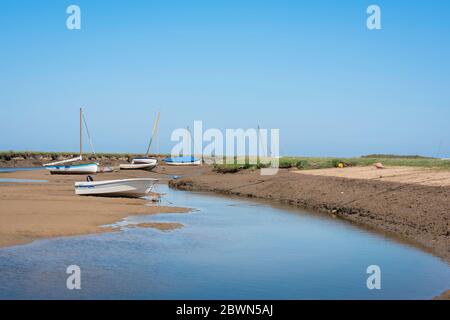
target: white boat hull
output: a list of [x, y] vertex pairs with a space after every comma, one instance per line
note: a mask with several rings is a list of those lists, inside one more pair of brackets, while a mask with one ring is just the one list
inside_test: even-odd
[[136, 159], [132, 159], [132, 164], [152, 164], [156, 166], [158, 162], [157, 159], [149, 158], [134, 158]]
[[52, 174], [93, 174], [97, 173], [98, 169], [98, 164], [94, 163], [90, 164], [72, 165], [63, 165], [45, 166], [46, 169]]
[[99, 166], [98, 171], [96, 172], [101, 173], [109, 173], [114, 172], [114, 169], [112, 167], [104, 166]]
[[156, 164], [120, 164], [120, 169], [123, 170], [151, 170], [156, 167]]
[[139, 178], [135, 179], [111, 180], [107, 181], [85, 182], [75, 182], [75, 192], [77, 195], [92, 196], [117, 197], [126, 197], [139, 198], [147, 195], [158, 180], [159, 179], [147, 178]]
[[164, 164], [171, 166], [195, 166], [200, 165], [202, 164], [201, 160], [196, 160], [198, 161], [188, 162], [167, 162]]

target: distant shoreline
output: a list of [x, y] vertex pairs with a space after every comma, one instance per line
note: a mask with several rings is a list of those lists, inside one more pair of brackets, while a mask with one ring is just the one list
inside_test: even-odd
[[[332, 168], [340, 164], [344, 166], [367, 166], [379, 162], [389, 166], [401, 166], [431, 168], [437, 169], [450, 170], [450, 160], [412, 155], [407, 156], [401, 155], [375, 154], [358, 157], [316, 157], [294, 156], [283, 156], [279, 158], [279, 168], [284, 169], [294, 168], [305, 170]], [[78, 152], [46, 152], [24, 151], [0, 151], [0, 167], [26, 167], [41, 166], [46, 163], [57, 161], [70, 159], [78, 156]], [[129, 162], [134, 158], [145, 157], [145, 154], [131, 153], [97, 153], [95, 154], [87, 153], [83, 155], [85, 162], [92, 161], [100, 162], [105, 165], [116, 165], [123, 163]], [[257, 167], [258, 165], [254, 163], [249, 163], [248, 158], [240, 157], [238, 163], [233, 164], [237, 159], [230, 157], [227, 164], [216, 165], [224, 173], [232, 171], [236, 172], [246, 168]], [[172, 156], [169, 154], [152, 154], [149, 156], [161, 160]], [[224, 158], [220, 156], [213, 158], [205, 156], [205, 159], [209, 159], [213, 162], [222, 163]], [[253, 157], [254, 162], [257, 157]], [[202, 157], [200, 154], [195, 156]]]
[[[21, 151], [2, 151], [0, 154], [0, 167], [10, 168], [13, 167], [26, 167], [41, 166], [46, 163], [57, 161], [70, 159], [79, 156], [79, 153], [75, 152], [43, 152]], [[87, 153], [83, 155], [85, 161], [101, 161], [105, 164], [110, 165], [114, 165], [125, 162], [128, 162], [132, 159], [138, 157], [144, 157], [144, 154], [120, 153], [97, 153], [95, 154]], [[160, 159], [166, 158], [168, 155], [163, 154], [151, 155], [151, 156]]]

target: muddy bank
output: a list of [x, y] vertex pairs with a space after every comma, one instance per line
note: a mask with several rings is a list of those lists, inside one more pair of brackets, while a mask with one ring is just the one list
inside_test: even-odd
[[[115, 231], [111, 228], [105, 228], [100, 226], [112, 224], [128, 216], [134, 215], [149, 214], [186, 212], [190, 209], [183, 208], [160, 206], [146, 206], [149, 201], [138, 199], [87, 197], [81, 197], [74, 194], [74, 181], [84, 181], [85, 176], [52, 176], [45, 170], [24, 172], [1, 173], [0, 178], [47, 180], [47, 183], [0, 183], [0, 247], [27, 243], [37, 239], [56, 237], [80, 235]], [[136, 171], [132, 172], [121, 172], [98, 175], [94, 179], [101, 180], [117, 179], [135, 177], [158, 177], [164, 181], [166, 174], [151, 173], [144, 171]], [[167, 230], [168, 226], [160, 224], [146, 226]]]
[[450, 262], [450, 186], [441, 187], [362, 179], [350, 179], [337, 177], [314, 175], [306, 173], [302, 174], [287, 170], [280, 170], [276, 176], [261, 176], [258, 171], [246, 171], [233, 174], [218, 174], [210, 170], [201, 175], [191, 176], [169, 182], [171, 187], [187, 190], [216, 192], [224, 194], [264, 199], [289, 204], [311, 210], [326, 212], [364, 226], [401, 237], [425, 247]]

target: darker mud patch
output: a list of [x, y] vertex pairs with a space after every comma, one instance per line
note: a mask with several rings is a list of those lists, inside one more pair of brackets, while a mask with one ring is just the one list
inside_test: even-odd
[[132, 224], [125, 226], [128, 228], [152, 228], [167, 232], [170, 231], [178, 229], [184, 227], [184, 225], [179, 223], [169, 223], [151, 222], [147, 222], [149, 223]]

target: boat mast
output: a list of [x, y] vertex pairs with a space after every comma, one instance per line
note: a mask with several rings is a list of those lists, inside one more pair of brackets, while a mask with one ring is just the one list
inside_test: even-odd
[[260, 146], [260, 127], [258, 123], [257, 128], [257, 146], [258, 144], [257, 153], [257, 164], [259, 164], [260, 160], [259, 148]]
[[154, 137], [157, 131], [160, 117], [160, 112], [158, 112], [156, 121], [155, 122], [151, 137], [147, 151], [147, 157], [149, 156], [150, 150], [152, 143]]
[[[187, 125], [186, 129], [188, 133], [189, 143], [191, 146], [192, 148], [192, 136], [190, 131], [190, 127], [188, 126]], [[191, 154], [189, 156], [193, 157], [193, 152], [191, 147]], [[184, 153], [181, 155], [184, 156]], [[183, 152], [185, 152], [184, 150], [183, 148]]]
[[83, 143], [82, 140], [82, 127], [83, 115], [83, 111], [81, 107], [80, 110], [80, 158], [82, 159], [83, 148], [82, 143]]
[[[266, 156], [266, 152], [264, 144], [264, 141], [262, 139], [260, 126], [258, 123], [257, 128], [258, 149], [261, 148], [262, 150], [262, 154], [264, 158]], [[258, 162], [259, 160], [259, 150], [258, 152]], [[268, 154], [267, 155], [268, 157]]]

